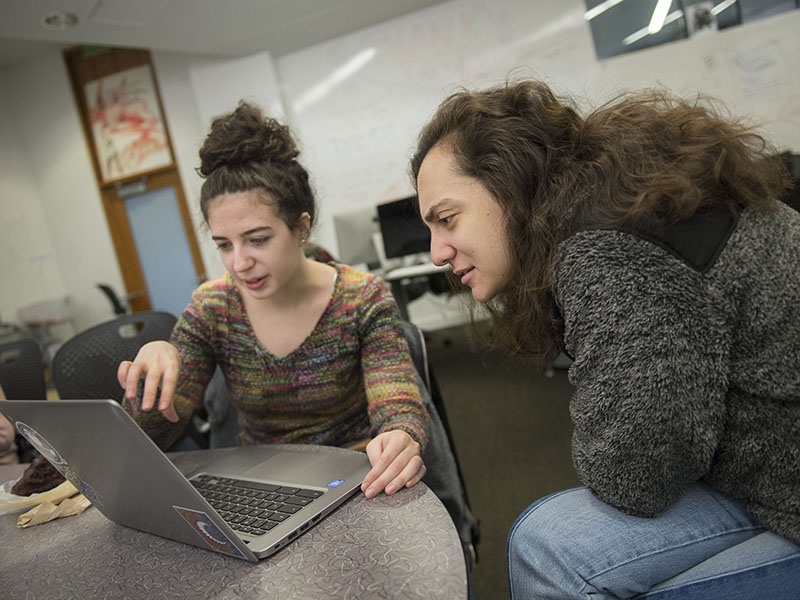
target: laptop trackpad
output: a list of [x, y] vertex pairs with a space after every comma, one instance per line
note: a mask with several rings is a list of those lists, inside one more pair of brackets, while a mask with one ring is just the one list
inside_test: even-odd
[[248, 469], [242, 473], [242, 476], [247, 477], [266, 479], [291, 480], [296, 479], [309, 469], [311, 469], [317, 464], [326, 461], [327, 455], [292, 453], [280, 453], [275, 456], [264, 461]]

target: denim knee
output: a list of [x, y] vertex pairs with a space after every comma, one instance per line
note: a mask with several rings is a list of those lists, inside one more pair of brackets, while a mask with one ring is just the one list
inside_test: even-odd
[[562, 542], [564, 538], [564, 528], [569, 519], [575, 515], [571, 510], [570, 496], [587, 494], [591, 495], [587, 488], [580, 487], [557, 492], [542, 498], [531, 504], [515, 521], [510, 531], [508, 539], [508, 549], [510, 553], [524, 552], [532, 546], [538, 549], [551, 547]]
[[600, 501], [585, 486], [555, 493], [532, 504], [515, 522], [509, 534], [507, 552], [509, 581], [512, 597], [560, 598], [584, 598], [590, 593], [600, 597], [629, 598], [648, 591], [655, 585], [689, 569], [720, 552], [760, 533], [763, 529], [735, 502], [701, 484], [693, 484], [671, 508], [657, 518], [649, 519], [629, 516]]
[[564, 587], [580, 588], [584, 585], [580, 576], [569, 566], [571, 537], [567, 531], [569, 522], [581, 513], [578, 505], [585, 503], [584, 494], [592, 495], [588, 489], [580, 487], [554, 493], [533, 503], [517, 518], [510, 531], [507, 544], [507, 564], [511, 597], [562, 598]]

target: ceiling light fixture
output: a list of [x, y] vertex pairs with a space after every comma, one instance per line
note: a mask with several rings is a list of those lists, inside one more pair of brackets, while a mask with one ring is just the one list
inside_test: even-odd
[[658, 1], [652, 15], [648, 28], [648, 33], [653, 34], [658, 33], [662, 28], [664, 24], [673, 0], [658, 0]]
[[593, 19], [624, 0], [606, 0], [593, 8], [585, 12], [584, 17], [585, 20], [589, 21]]
[[[645, 27], [631, 34], [623, 39], [623, 44], [627, 46], [651, 34], [649, 27]], [[737, 0], [724, 0], [721, 3], [714, 6], [711, 11], [712, 15], [717, 15], [731, 6], [736, 4]], [[683, 10], [675, 10], [666, 17], [662, 26], [669, 24], [683, 16]]]
[[711, 11], [712, 15], [717, 15], [736, 3], [738, 0], [725, 0], [722, 2], [714, 6]]
[[41, 24], [44, 28], [52, 30], [63, 30], [73, 28], [78, 22], [78, 18], [75, 14], [68, 12], [57, 11], [55, 12], [49, 13], [42, 17]]
[[[651, 34], [650, 33], [648, 27], [644, 27], [623, 39], [623, 44], [627, 46]], [[683, 16], [683, 11], [677, 10], [669, 14], [664, 21], [664, 25], [669, 24]]]

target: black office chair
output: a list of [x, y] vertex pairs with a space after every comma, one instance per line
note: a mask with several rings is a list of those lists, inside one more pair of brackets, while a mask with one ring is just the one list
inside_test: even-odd
[[430, 431], [427, 448], [423, 456], [427, 469], [426, 474], [422, 480], [440, 499], [453, 520], [462, 543], [467, 564], [470, 571], [477, 561], [477, 546], [480, 539], [479, 522], [473, 514], [470, 507], [462, 473], [456, 452], [443, 400], [429, 361], [424, 336], [419, 327], [407, 321], [403, 321], [403, 331], [408, 344], [418, 380], [423, 403], [428, 411]]
[[114, 314], [118, 316], [124, 315], [128, 313], [128, 309], [122, 302], [112, 287], [106, 284], [98, 283], [97, 286], [105, 295], [111, 304]]
[[0, 345], [0, 385], [3, 389], [7, 398], [15, 400], [46, 400], [47, 394], [44, 357], [38, 341], [31, 339], [24, 339]]
[[[0, 345], [0, 384], [7, 398], [13, 400], [46, 400], [47, 392], [44, 357], [39, 342], [33, 339], [24, 339]], [[30, 463], [38, 454], [31, 444], [19, 434], [15, 434], [15, 438], [19, 460], [23, 463]]]
[[[58, 350], [53, 361], [53, 375], [56, 388], [62, 399], [112, 399], [122, 402], [124, 393], [117, 380], [118, 365], [124, 360], [133, 360], [141, 347], [146, 343], [158, 340], [168, 340], [177, 319], [171, 313], [154, 311], [122, 315], [83, 331], [65, 342]], [[187, 427], [185, 435], [193, 440], [201, 448], [208, 447], [208, 437], [203, 431], [203, 415], [198, 415], [198, 425], [193, 418]]]
[[53, 376], [56, 389], [62, 399], [104, 399], [109, 398], [122, 401], [123, 392], [117, 380], [117, 369], [122, 360], [133, 360], [143, 344], [157, 340], [168, 340], [177, 319], [172, 314], [154, 311], [123, 315], [113, 320], [102, 323], [77, 334], [62, 344], [53, 359]]

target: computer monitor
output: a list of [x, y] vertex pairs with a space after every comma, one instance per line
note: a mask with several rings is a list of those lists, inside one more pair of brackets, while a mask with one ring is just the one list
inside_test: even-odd
[[379, 227], [382, 235], [386, 258], [391, 259], [417, 253], [426, 253], [430, 251], [430, 232], [428, 228], [423, 222], [416, 208], [416, 196], [412, 196], [378, 205], [377, 207]]
[[380, 261], [373, 242], [373, 235], [379, 232], [375, 205], [369, 207], [335, 215], [334, 216], [334, 225], [336, 233], [338, 252], [336, 256], [340, 262], [351, 265], [366, 264], [370, 269], [379, 266]]

